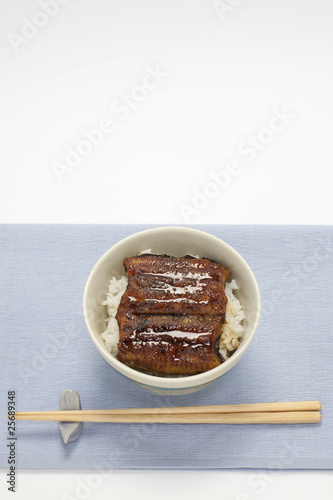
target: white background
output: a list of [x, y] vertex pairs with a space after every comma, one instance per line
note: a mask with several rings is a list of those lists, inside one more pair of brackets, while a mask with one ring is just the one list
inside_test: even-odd
[[[119, 223], [182, 223], [332, 224], [332, 93], [333, 3], [327, 0], [221, 0], [219, 6], [212, 0], [80, 0], [1, 0], [1, 147], [0, 222]], [[16, 499], [43, 499], [88, 498], [147, 499], [180, 497], [246, 500], [291, 498], [300, 498], [332, 499], [333, 482], [331, 472], [261, 472], [260, 486], [253, 486], [253, 471], [183, 472], [112, 472], [109, 477], [91, 479], [88, 473], [19, 471]], [[95, 135], [95, 145], [87, 145], [85, 135], [102, 123], [113, 123], [113, 132]], [[68, 163], [68, 151], [76, 152], [76, 166]], [[2, 470], [1, 498], [6, 497], [5, 474]], [[147, 76], [152, 70], [161, 74], [155, 80]], [[128, 105], [120, 111], [120, 101], [130, 98]], [[284, 121], [273, 119], [277, 114], [287, 116]], [[67, 170], [59, 175], [59, 163]], [[86, 491], [76, 489], [86, 484]]]

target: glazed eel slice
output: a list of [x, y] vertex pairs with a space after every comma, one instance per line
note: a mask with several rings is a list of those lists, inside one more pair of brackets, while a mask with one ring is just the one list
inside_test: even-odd
[[230, 280], [230, 271], [222, 266], [207, 259], [181, 258], [154, 256], [140, 256], [125, 259], [124, 264], [129, 281], [127, 289], [122, 299], [121, 306], [138, 314], [171, 314], [224, 315], [227, 301], [224, 290], [226, 280]]
[[139, 315], [123, 312], [118, 315], [121, 334], [121, 340], [118, 347], [118, 360], [137, 370], [159, 375], [193, 375], [213, 368], [221, 364], [221, 359], [218, 353], [217, 343], [221, 333], [221, 321], [220, 317], [198, 316], [158, 315]]
[[208, 259], [202, 258], [197, 258], [190, 256], [180, 257], [180, 258], [164, 255], [143, 254], [138, 256], [126, 258], [124, 260], [124, 266], [128, 277], [140, 274], [149, 274], [168, 275], [175, 278], [181, 274], [183, 278], [212, 279], [229, 281], [231, 272], [220, 264]]

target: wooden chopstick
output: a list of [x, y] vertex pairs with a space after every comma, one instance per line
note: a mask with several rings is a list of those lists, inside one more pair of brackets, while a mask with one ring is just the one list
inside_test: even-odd
[[198, 424], [202, 423], [209, 424], [274, 424], [317, 423], [321, 421], [321, 415], [319, 411], [306, 411], [268, 412], [230, 413], [220, 414], [216, 413], [206, 414], [179, 414], [175, 413], [169, 414], [129, 414], [125, 415], [107, 414], [83, 414], [85, 415], [71, 414], [70, 410], [67, 415], [63, 414], [59, 415], [54, 413], [46, 415], [42, 413], [31, 415], [18, 416], [17, 418], [21, 420], [65, 421], [72, 422], [98, 422], [121, 423], [140, 423], [191, 424]]
[[81, 415], [85, 414], [98, 415], [116, 415], [139, 414], [166, 414], [175, 413], [179, 414], [212, 413], [232, 413], [255, 412], [293, 411], [312, 411], [321, 409], [321, 405], [320, 401], [300, 401], [296, 402], [285, 402], [263, 403], [242, 404], [220, 405], [196, 406], [178, 407], [144, 408], [118, 409], [73, 410], [39, 411], [16, 412], [16, 416], [44, 414], [49, 415], [54, 414], [58, 415], [65, 414], [69, 411], [73, 414]]
[[181, 407], [123, 409], [101, 410], [71, 410], [16, 412], [16, 420], [40, 420], [86, 422], [125, 422], [132, 423], [136, 422], [169, 423], [290, 423], [319, 422], [321, 405], [320, 401], [299, 401], [297, 402], [288, 402], [268, 403], [221, 405]]

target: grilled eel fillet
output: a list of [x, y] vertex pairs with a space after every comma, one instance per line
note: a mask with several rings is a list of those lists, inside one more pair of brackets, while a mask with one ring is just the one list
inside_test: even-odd
[[218, 343], [224, 319], [227, 300], [224, 292], [225, 282], [230, 280], [230, 271], [221, 265], [206, 259], [199, 259], [190, 257], [178, 258], [166, 256], [142, 255], [125, 259], [124, 264], [128, 279], [128, 286], [121, 299], [116, 318], [119, 324], [120, 336], [118, 347], [118, 359], [125, 364], [138, 370], [161, 375], [189, 375], [204, 372], [219, 365], [221, 361], [218, 351]]

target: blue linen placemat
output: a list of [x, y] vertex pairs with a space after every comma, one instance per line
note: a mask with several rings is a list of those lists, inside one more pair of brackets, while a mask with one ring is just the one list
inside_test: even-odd
[[319, 399], [323, 403], [321, 424], [279, 425], [177, 425], [149, 424], [85, 424], [80, 439], [64, 446], [56, 422], [16, 422], [16, 455], [18, 468], [82, 469], [141, 468], [203, 468], [333, 469], [333, 397], [332, 388], [333, 372], [332, 297], [333, 267], [333, 226], [192, 226], [210, 233], [228, 242], [245, 258], [255, 273], [261, 291], [262, 313], [260, 324], [252, 344], [240, 363], [216, 382], [200, 391], [184, 396], [162, 396], [150, 393], [114, 371], [99, 354], [89, 336], [82, 315], [82, 298], [84, 286], [91, 269], [99, 257], [112, 245], [126, 236], [152, 226], [144, 225], [1, 225], [0, 230], [0, 270], [1, 346], [0, 353], [1, 399], [1, 431], [0, 467], [8, 467], [7, 428], [7, 392], [15, 389], [17, 410], [58, 410], [60, 393], [69, 388], [79, 391], [83, 409], [196, 405], [304, 400]]

